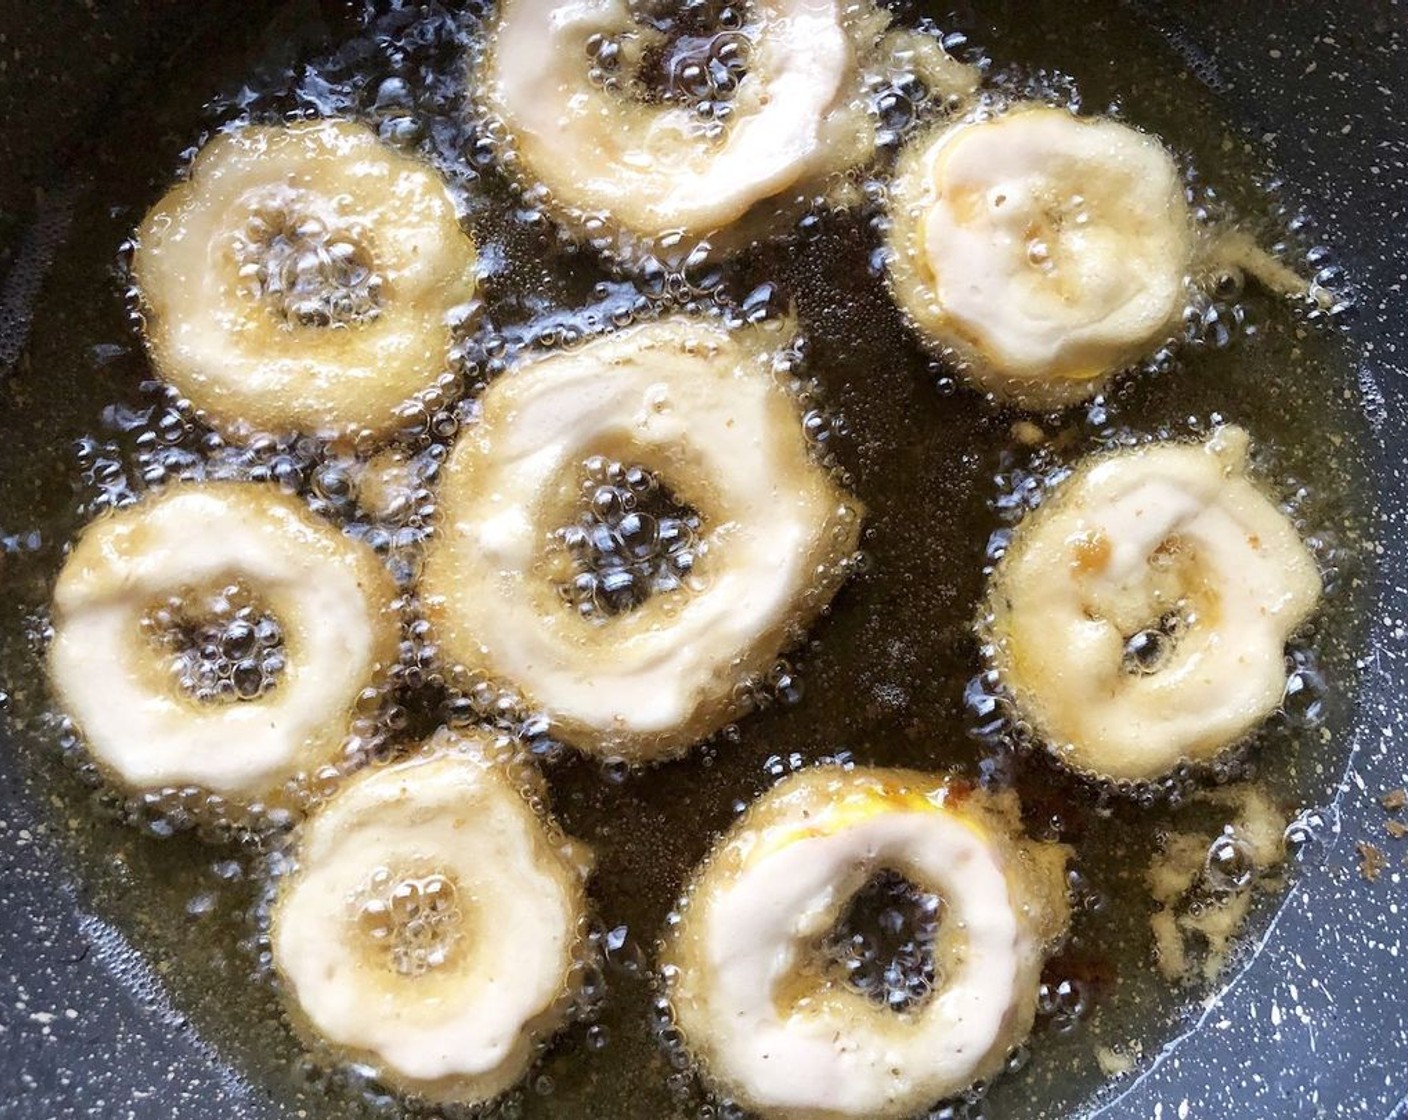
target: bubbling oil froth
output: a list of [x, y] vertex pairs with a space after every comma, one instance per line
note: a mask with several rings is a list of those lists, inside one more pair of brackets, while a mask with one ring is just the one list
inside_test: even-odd
[[314, 327], [345, 326], [369, 321], [379, 316], [385, 280], [375, 272], [369, 249], [354, 232], [332, 228], [313, 213], [296, 192], [281, 191], [254, 207], [233, 247], [240, 275], [251, 298], [262, 301], [289, 326]]
[[387, 868], [378, 868], [369, 878], [355, 906], [360, 929], [369, 941], [385, 950], [391, 967], [402, 976], [418, 977], [446, 965], [462, 935], [463, 915], [459, 906], [456, 887], [452, 879], [436, 871], [417, 877], [395, 874]]
[[699, 538], [700, 518], [694, 511], [678, 503], [650, 470], [594, 456], [585, 462], [582, 487], [585, 509], [575, 523], [557, 531], [554, 538], [569, 551], [574, 569], [571, 580], [559, 586], [561, 594], [584, 617], [597, 619], [633, 610], [653, 595], [668, 594], [688, 587], [695, 562], [704, 547]]
[[942, 981], [936, 970], [933, 947], [942, 921], [943, 903], [938, 895], [920, 889], [897, 873], [885, 871], [871, 878], [852, 899], [844, 915], [820, 948], [829, 972], [873, 1000], [897, 1012], [908, 1010], [922, 1004]]
[[274, 689], [287, 663], [282, 631], [276, 618], [261, 609], [247, 589], [232, 584], [197, 604], [177, 595], [156, 606], [142, 619], [142, 627], [151, 641], [171, 655], [170, 668], [182, 691], [195, 700], [206, 703], [255, 700]]

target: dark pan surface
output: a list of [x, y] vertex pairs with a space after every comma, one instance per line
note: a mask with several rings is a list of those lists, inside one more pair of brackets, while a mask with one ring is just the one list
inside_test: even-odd
[[[1180, 27], [1177, 13], [1151, 4], [1109, 11], [1090, 4], [1043, 7], [997, 4], [957, 16], [959, 23], [990, 28], [983, 39], [1000, 58], [1016, 38], [1031, 58], [1074, 73], [1097, 105], [1103, 88], [1119, 89], [1120, 45], [1136, 34], [1171, 67], [1180, 55], [1209, 90], [1189, 80], [1188, 112], [1225, 114], [1271, 154], [1291, 203], [1313, 215], [1361, 295], [1347, 358], [1357, 378], [1316, 405], [1287, 401], [1287, 411], [1327, 417], [1354, 430], [1368, 457], [1345, 454], [1342, 478], [1374, 477], [1382, 554], [1363, 568], [1376, 579], [1368, 633], [1350, 636], [1360, 659], [1357, 712], [1342, 711], [1325, 771], [1296, 779], [1304, 800], [1325, 806], [1326, 826], [1282, 909], [1265, 928], [1265, 946], [1214, 1003], [1156, 1038], [1169, 1044], [1144, 1072], [1102, 1097], [1104, 1115], [1173, 1117], [1389, 1116], [1408, 1111], [1408, 948], [1400, 952], [1402, 852], [1385, 840], [1377, 795], [1406, 781], [1400, 734], [1407, 573], [1403, 572], [1405, 407], [1408, 318], [1399, 309], [1408, 241], [1402, 221], [1408, 70], [1401, 57], [1404, 17], [1394, 8], [1363, 12], [1342, 28], [1290, 12], [1274, 34], [1231, 4]], [[64, 269], [107, 267], [132, 212], [94, 218], [111, 198], [139, 206], [154, 197], [180, 149], [198, 134], [201, 103], [215, 91], [235, 88], [254, 62], [307, 49], [343, 17], [334, 7], [208, 6], [198, 13], [164, 3], [141, 7], [114, 3], [31, 26], [0, 10], [8, 63], [0, 72], [2, 241], [7, 277], [0, 308], [0, 364], [15, 365], [3, 390], [15, 415], [34, 416], [33, 398], [71, 398], [52, 432], [19, 432], [0, 452], [0, 532], [18, 535], [0, 565], [7, 592], [4, 625], [13, 632], [37, 571], [52, 570], [62, 538], [41, 540], [34, 555], [11, 511], [72, 506], [66, 479], [69, 438], [91, 424], [90, 379], [34, 359], [57, 355], [101, 341], [122, 310], [110, 277], [77, 283], [99, 306], [73, 308], [71, 319], [36, 323], [35, 347], [26, 349], [26, 315], [40, 283], [69, 284]], [[256, 1118], [294, 1115], [289, 1094], [268, 1078], [246, 1080], [246, 1060], [201, 1038], [220, 996], [169, 983], [103, 918], [132, 909], [119, 879], [107, 874], [98, 897], [69, 863], [61, 820], [84, 800], [46, 778], [17, 741], [0, 758], [0, 966], [12, 993], [0, 1006], [0, 1064], [15, 1089], [0, 1105], [0, 1116], [170, 1117], [210, 1113]], [[720, 778], [692, 768], [657, 778], [697, 781], [711, 826], [727, 820], [726, 782], [741, 774], [757, 789], [768, 738], [790, 719], [813, 744], [836, 736], [815, 693], [847, 669], [821, 652], [808, 668], [811, 694], [795, 712], [762, 717], [745, 730], [746, 766]], [[835, 386], [832, 395], [860, 434], [897, 419], [864, 393]], [[621, 1115], [657, 1100], [644, 1084], [636, 1091], [582, 1089], [592, 1115]], [[138, 878], [193, 875], [176, 845], [141, 843]], [[896, 410], [945, 423], [931, 385], [898, 382]], [[1375, 841], [1395, 861], [1373, 885], [1358, 875], [1357, 840]], [[867, 640], [862, 619], [843, 608], [821, 636], [829, 647]], [[865, 762], [891, 760], [871, 739], [893, 729], [859, 723], [843, 730]], [[856, 341], [845, 324], [819, 331], [817, 359], [844, 358]], [[621, 801], [648, 820], [663, 820], [648, 778], [630, 786]], [[113, 243], [77, 249], [63, 243], [66, 228], [112, 231]], [[992, 1115], [1041, 1115], [1041, 1106], [998, 1091]], [[963, 558], [958, 599], [972, 600], [982, 540]], [[879, 472], [857, 438], [853, 466], [862, 482]], [[931, 701], [955, 725], [954, 680]], [[942, 641], [960, 643], [966, 607], [958, 606]], [[990, 488], [991, 462], [965, 467], [974, 485]], [[1216, 394], [1192, 389], [1188, 409], [1205, 415]], [[1131, 106], [1134, 119], [1177, 136], [1177, 121], [1150, 119]], [[48, 127], [14, 127], [41, 114]], [[629, 913], [625, 888], [610, 903]], [[129, 162], [134, 144], [153, 154]], [[1178, 388], [1159, 386], [1173, 408]], [[581, 809], [581, 828], [600, 827]], [[1343, 665], [1347, 694], [1356, 674]]]

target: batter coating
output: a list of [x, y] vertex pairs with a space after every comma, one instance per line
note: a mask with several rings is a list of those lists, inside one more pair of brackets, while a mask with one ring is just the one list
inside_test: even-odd
[[530, 806], [528, 792], [515, 781], [502, 748], [490, 739], [440, 731], [421, 753], [395, 765], [361, 771], [303, 824], [298, 840], [296, 871], [280, 882], [272, 917], [271, 946], [292, 1022], [315, 1048], [371, 1067], [397, 1089], [439, 1102], [473, 1103], [490, 1100], [520, 1080], [535, 1057], [535, 1048], [564, 1024], [580, 979], [587, 910], [584, 883], [590, 855]]
[[[833, 177], [872, 158], [876, 131], [865, 94], [866, 66], [878, 55], [901, 46], [882, 37], [888, 18], [870, 4], [847, 5], [830, 0], [764, 0], [748, 5], [749, 23], [720, 37], [747, 66], [728, 102], [728, 117], [718, 122], [679, 102], [650, 103], [640, 95], [639, 69], [647, 53], [663, 44], [661, 33], [637, 23], [625, 0], [509, 0], [500, 7], [478, 83], [491, 112], [504, 122], [529, 175], [549, 188], [553, 208], [571, 224], [588, 230], [609, 224], [651, 240], [669, 234], [700, 237], [724, 230], [762, 202], [784, 204], [819, 193]], [[972, 69], [952, 61], [933, 40], [905, 34], [906, 59], [939, 93], [969, 92], [978, 81]], [[615, 44], [611, 81], [591, 80], [588, 60], [601, 43]]]
[[1020, 105], [998, 116], [953, 123], [908, 145], [892, 188], [889, 278], [893, 294], [924, 341], [955, 353], [965, 372], [980, 388], [1028, 409], [1045, 409], [1073, 404], [1097, 393], [1109, 378], [1171, 338], [1187, 303], [1194, 248], [1193, 225], [1177, 166], [1157, 139], [1111, 120], [1080, 118], [1063, 109]]
[[1100, 456], [1080, 467], [1021, 525], [991, 580], [984, 623], [994, 664], [1019, 708], [1056, 756], [1075, 769], [1117, 781], [1153, 781], [1184, 761], [1206, 762], [1237, 742], [1280, 705], [1287, 679], [1285, 641], [1316, 610], [1322, 589], [1317, 565], [1291, 522], [1247, 475], [1248, 436], [1242, 429], [1226, 426], [1201, 445], [1164, 442]]
[[438, 174], [424, 163], [386, 147], [364, 124], [324, 119], [278, 127], [246, 126], [216, 136], [198, 153], [187, 180], [176, 185], [150, 210], [139, 229], [131, 271], [143, 305], [146, 342], [159, 373], [229, 438], [243, 439], [255, 432], [369, 439], [385, 435], [396, 426], [396, 410], [446, 371], [453, 327], [476, 292], [475, 245], [461, 227], [455, 203]]
[[[137, 792], [194, 785], [242, 806], [280, 802], [287, 782], [337, 758], [356, 698], [397, 656], [399, 632], [395, 584], [372, 550], [315, 517], [302, 502], [272, 485], [214, 482], [177, 484], [93, 523], [82, 532], [59, 576], [52, 601], [53, 639], [48, 652], [49, 678], [64, 709], [75, 719], [94, 760], [113, 781]], [[173, 670], [171, 654], [152, 633], [151, 616], [175, 601], [199, 623], [207, 601], [242, 587], [281, 629], [284, 667], [269, 690], [245, 699], [234, 696], [198, 699]]]
[[[448, 659], [511, 685], [550, 717], [564, 740], [589, 753], [640, 763], [679, 754], [746, 708], [740, 684], [762, 672], [832, 598], [858, 541], [862, 509], [809, 454], [797, 403], [771, 372], [776, 349], [786, 338], [767, 326], [731, 332], [715, 322], [676, 316], [592, 341], [578, 349], [533, 360], [495, 381], [483, 396], [480, 422], [463, 433], [441, 477], [441, 529], [427, 556], [421, 587], [423, 605]], [[591, 456], [607, 456], [654, 471], [679, 501], [697, 511], [702, 526], [693, 589], [654, 595], [636, 608], [605, 619], [586, 619], [564, 602], [553, 532], [577, 516], [583, 463]]]
[[[758, 1114], [790, 1120], [907, 1117], [997, 1071], [1009, 1050], [1025, 1037], [1033, 1023], [1042, 964], [1069, 919], [1064, 874], [1067, 848], [1024, 838], [1014, 796], [987, 794], [953, 778], [910, 771], [827, 766], [792, 775], [759, 799], [714, 847], [689, 887], [680, 920], [668, 931], [663, 956], [676, 1021], [710, 1085]], [[916, 1009], [893, 1011], [824, 973], [816, 948], [866, 881], [881, 870], [894, 871], [943, 900], [943, 920], [934, 948], [936, 988]]]

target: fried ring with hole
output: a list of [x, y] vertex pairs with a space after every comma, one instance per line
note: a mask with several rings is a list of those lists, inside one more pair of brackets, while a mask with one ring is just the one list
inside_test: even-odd
[[499, 743], [441, 730], [420, 754], [393, 765], [367, 769], [354, 776], [301, 826], [294, 871], [279, 882], [271, 921], [271, 948], [291, 1021], [316, 1052], [367, 1065], [397, 1090], [440, 1102], [479, 1103], [499, 1095], [522, 1078], [540, 1046], [564, 1024], [582, 980], [585, 949], [587, 848], [565, 837], [541, 807], [541, 794], [527, 785], [531, 764], [514, 769]]
[[[786, 1120], [841, 1120], [906, 1117], [997, 1072], [1010, 1049], [1026, 1038], [1034, 1018], [1042, 965], [1069, 920], [1064, 871], [1068, 848], [1024, 837], [1015, 796], [988, 794], [956, 779], [910, 771], [826, 766], [790, 776], [756, 801], [717, 843], [692, 879], [678, 920], [667, 933], [662, 957], [675, 1019], [708, 1084], [759, 1115]], [[914, 1009], [894, 1011], [828, 974], [817, 950], [856, 892], [877, 872], [894, 871], [942, 900], [941, 923], [934, 949], [935, 989]]]
[[1112, 120], [1080, 118], [1064, 109], [1021, 105], [993, 118], [967, 119], [911, 141], [903, 154], [890, 197], [889, 280], [894, 297], [924, 341], [956, 354], [966, 374], [984, 390], [1028, 409], [1045, 409], [1074, 404], [1097, 393], [1114, 373], [1147, 356], [1172, 337], [1190, 297], [1195, 231], [1177, 165], [1157, 139]]
[[[747, 69], [732, 96], [727, 120], [716, 124], [682, 103], [649, 103], [641, 94], [640, 70], [647, 55], [663, 45], [663, 34], [636, 23], [626, 0], [509, 0], [500, 6], [477, 81], [490, 112], [506, 126], [529, 177], [548, 187], [557, 215], [590, 234], [607, 225], [622, 228], [650, 241], [669, 234], [694, 238], [714, 235], [766, 202], [794, 215], [797, 200], [809, 201], [836, 176], [871, 159], [877, 136], [864, 87], [873, 54], [898, 52], [941, 92], [974, 87], [976, 72], [949, 59], [936, 42], [912, 34], [895, 43], [883, 34], [888, 18], [869, 3], [849, 6], [832, 0], [759, 0], [748, 5], [752, 19], [726, 37], [749, 50]], [[589, 79], [589, 43], [605, 39], [619, 42], [620, 66], [611, 88]]]
[[[423, 607], [449, 660], [512, 686], [551, 718], [557, 734], [587, 753], [639, 763], [677, 755], [745, 710], [742, 684], [763, 671], [833, 598], [857, 544], [863, 510], [810, 455], [796, 401], [774, 374], [775, 353], [787, 338], [772, 324], [731, 332], [715, 322], [678, 316], [623, 330], [578, 348], [529, 361], [489, 385], [477, 424], [465, 428], [442, 474], [439, 493], [441, 526], [429, 549], [420, 586]], [[658, 594], [632, 610], [601, 621], [580, 617], [559, 593], [548, 554], [552, 531], [577, 517], [583, 461], [596, 454], [646, 467], [701, 517], [701, 549], [693, 578], [707, 586]]]
[[[231, 482], [179, 483], [94, 522], [83, 531], [59, 574], [52, 600], [53, 637], [47, 653], [50, 682], [63, 708], [74, 719], [95, 762], [114, 782], [137, 792], [193, 785], [243, 807], [280, 805], [286, 783], [336, 759], [347, 733], [355, 699], [398, 656], [399, 628], [395, 584], [372, 550], [314, 516], [302, 502], [271, 485]], [[271, 690], [251, 700], [199, 701], [183, 688], [166, 651], [143, 629], [143, 619], [173, 597], [194, 603], [230, 585], [242, 585], [276, 618], [283, 633], [285, 667]]]
[[1224, 427], [1202, 445], [1162, 442], [1099, 456], [1077, 468], [1019, 528], [991, 578], [982, 630], [991, 660], [1017, 707], [1056, 756], [1074, 769], [1117, 782], [1155, 781], [1182, 762], [1206, 763], [1242, 739], [1281, 703], [1287, 678], [1286, 640], [1316, 610], [1322, 589], [1317, 564], [1290, 520], [1248, 476], [1248, 436], [1238, 427]]
[[149, 211], [137, 233], [131, 273], [142, 303], [145, 338], [157, 371], [223, 433], [236, 440], [257, 432], [371, 439], [394, 429], [397, 409], [447, 371], [454, 326], [475, 293], [477, 254], [446, 185], [432, 168], [381, 143], [368, 127], [348, 121], [321, 120], [276, 127], [249, 125], [213, 137], [197, 155], [187, 180], [177, 184]]

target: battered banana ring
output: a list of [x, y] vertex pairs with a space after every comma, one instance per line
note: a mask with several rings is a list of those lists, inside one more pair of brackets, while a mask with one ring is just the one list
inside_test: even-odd
[[[194, 786], [243, 806], [279, 804], [286, 782], [335, 758], [344, 742], [355, 697], [397, 656], [399, 635], [394, 582], [371, 550], [313, 516], [301, 502], [272, 486], [230, 482], [179, 484], [93, 523], [81, 534], [57, 579], [52, 604], [53, 639], [48, 652], [49, 677], [63, 708], [74, 718], [96, 763], [115, 781], [138, 792]], [[193, 632], [221, 613], [229, 615], [222, 634], [200, 638]], [[223, 676], [202, 660], [219, 656], [231, 663]], [[182, 659], [182, 630], [187, 644], [212, 646]]]
[[442, 730], [422, 754], [386, 768], [364, 769], [301, 826], [295, 872], [280, 882], [271, 922], [272, 953], [292, 1022], [315, 1049], [373, 1067], [377, 1076], [400, 1090], [439, 1102], [485, 1102], [511, 1087], [529, 1068], [537, 1047], [565, 1022], [580, 979], [585, 927], [588, 853], [535, 811], [489, 740], [463, 738]]
[[[442, 474], [439, 495], [442, 528], [430, 546], [420, 587], [425, 611], [449, 660], [512, 685], [551, 718], [559, 735], [584, 751], [637, 763], [676, 755], [738, 714], [747, 704], [738, 685], [768, 668], [779, 653], [829, 601], [845, 576], [843, 561], [856, 548], [863, 509], [809, 456], [796, 402], [772, 374], [774, 332], [760, 327], [730, 332], [714, 322], [675, 317], [629, 329], [529, 363], [494, 382], [483, 396], [481, 421], [463, 434]], [[563, 600], [550, 546], [553, 530], [572, 522], [580, 507], [582, 465], [590, 456], [610, 456], [657, 473], [680, 501], [698, 512], [702, 533], [692, 580], [705, 586], [659, 593], [634, 608], [603, 619], [585, 618]]]
[[892, 188], [889, 277], [895, 298], [925, 341], [953, 352], [979, 387], [1025, 408], [1044, 409], [1072, 404], [1097, 393], [1109, 378], [1171, 338], [1189, 299], [1195, 233], [1178, 168], [1157, 139], [1110, 120], [1079, 118], [1063, 109], [1027, 105], [995, 117], [955, 123], [908, 146]]
[[[668, 233], [705, 237], [729, 226], [761, 202], [815, 195], [828, 179], [872, 158], [876, 129], [866, 106], [864, 56], [875, 52], [888, 18], [869, 3], [848, 6], [833, 0], [758, 0], [747, 5], [753, 21], [725, 36], [732, 51], [746, 51], [747, 72], [739, 81], [723, 70], [724, 81], [737, 84], [726, 122], [705, 119], [688, 104], [650, 104], [636, 92], [642, 60], [664, 37], [637, 24], [625, 0], [509, 0], [501, 6], [478, 81], [490, 111], [504, 122], [530, 175], [548, 187], [559, 215], [578, 228], [614, 225], [651, 240]], [[944, 91], [975, 86], [976, 72], [949, 59], [934, 41], [921, 45], [914, 36], [903, 45], [930, 82]], [[589, 78], [588, 60], [601, 42], [619, 53], [619, 75], [606, 84]]]
[[[1024, 838], [1015, 796], [988, 794], [939, 775], [897, 770], [824, 767], [791, 776], [757, 801], [716, 845], [689, 888], [681, 918], [668, 934], [663, 956], [675, 1019], [709, 1083], [753, 1112], [793, 1120], [906, 1117], [995, 1073], [1032, 1026], [1043, 960], [1069, 920], [1064, 875], [1067, 848]], [[849, 900], [875, 873], [892, 870], [943, 899], [943, 919], [934, 949], [937, 986], [915, 1010], [893, 1011], [827, 975], [815, 957], [817, 944], [837, 922]]]
[[1286, 681], [1285, 642], [1316, 608], [1322, 587], [1316, 563], [1289, 520], [1247, 476], [1248, 435], [1238, 427], [1225, 427], [1202, 446], [1166, 442], [1101, 456], [1081, 467], [1020, 527], [992, 576], [984, 622], [990, 657], [1022, 713], [1057, 756], [1076, 770], [1119, 781], [1155, 780], [1182, 762], [1205, 762], [1234, 744], [1280, 704]]
[[249, 126], [214, 137], [197, 155], [188, 180], [173, 187], [148, 213], [138, 232], [131, 273], [142, 300], [147, 343], [158, 372], [223, 432], [237, 439], [256, 431], [371, 438], [395, 427], [395, 410], [445, 371], [454, 320], [475, 293], [476, 250], [460, 226], [455, 203], [437, 174], [419, 161], [391, 150], [361, 124], [327, 119], [277, 127]]

